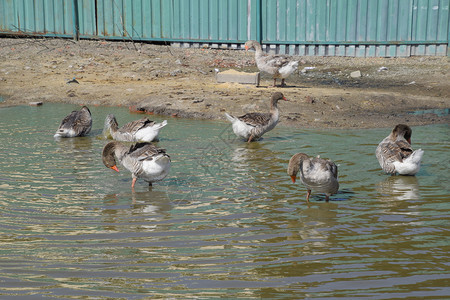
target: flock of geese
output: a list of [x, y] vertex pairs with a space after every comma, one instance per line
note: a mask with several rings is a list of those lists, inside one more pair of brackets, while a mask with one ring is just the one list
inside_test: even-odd
[[[114, 115], [110, 114], [106, 117], [103, 132], [104, 137], [114, 140], [105, 145], [102, 152], [102, 159], [105, 166], [119, 172], [116, 159], [128, 170], [132, 173], [132, 186], [133, 190], [138, 177], [144, 180], [151, 186], [153, 182], [161, 181], [168, 175], [171, 167], [171, 160], [165, 149], [156, 146], [151, 142], [158, 141], [160, 130], [167, 125], [167, 120], [157, 123], [145, 117], [128, 123], [120, 127]], [[411, 139], [412, 131], [410, 127], [399, 123], [388, 136], [379, 143], [375, 153], [381, 167], [387, 174], [414, 175], [419, 171], [424, 150], [419, 149], [414, 151], [411, 146]], [[325, 194], [327, 202], [330, 196], [337, 193], [339, 188], [338, 175], [338, 168], [333, 161], [316, 157], [311, 157], [304, 153], [297, 153], [290, 158], [288, 165], [287, 172], [294, 184], [298, 175], [300, 180], [307, 190], [306, 200], [309, 201], [312, 190]], [[233, 131], [236, 135], [249, 143], [257, 140], [277, 125], [279, 119], [278, 100], [290, 101], [280, 92], [274, 92], [270, 100], [270, 113], [253, 112], [237, 117], [225, 113], [225, 117], [231, 122]], [[281, 86], [285, 85], [285, 78], [298, 68], [298, 62], [285, 55], [270, 55], [263, 52], [260, 44], [255, 41], [248, 41], [245, 45], [245, 49], [255, 48], [255, 59], [259, 69], [273, 75], [275, 86], [277, 77], [282, 79]], [[54, 136], [56, 138], [70, 138], [88, 135], [92, 127], [92, 117], [89, 108], [84, 106], [78, 111], [74, 111], [64, 118]], [[135, 144], [125, 144], [120, 142], [130, 142]]]

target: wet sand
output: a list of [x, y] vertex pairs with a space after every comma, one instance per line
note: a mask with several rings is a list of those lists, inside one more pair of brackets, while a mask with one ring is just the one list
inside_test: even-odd
[[[376, 58], [320, 57], [294, 57], [300, 61], [299, 70], [286, 79], [287, 87], [271, 87], [273, 81], [270, 75], [262, 73], [260, 86], [231, 83], [216, 83], [215, 70], [223, 71], [231, 69], [243, 72], [256, 72], [254, 52], [239, 50], [225, 50], [205, 48], [176, 48], [164, 45], [124, 42], [94, 41], [75, 41], [60, 39], [34, 39], [0, 38], [0, 93], [5, 99], [0, 106], [20, 105], [40, 101], [74, 103], [82, 105], [106, 105], [131, 107], [132, 110], [143, 108], [147, 113], [180, 117], [225, 120], [224, 111], [236, 115], [254, 111], [268, 112], [270, 94], [280, 90], [290, 101], [280, 102], [281, 120], [280, 126], [287, 126], [311, 128], [362, 128], [391, 127], [399, 123], [406, 123], [412, 126], [450, 122], [449, 115], [442, 112], [450, 107], [450, 60], [446, 57]], [[349, 75], [355, 71], [360, 71], [361, 77], [354, 78]], [[74, 77], [78, 83], [67, 83]]]

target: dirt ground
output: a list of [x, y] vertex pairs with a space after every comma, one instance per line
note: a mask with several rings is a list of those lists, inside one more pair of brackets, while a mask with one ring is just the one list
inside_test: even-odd
[[[150, 113], [181, 117], [225, 120], [223, 113], [227, 112], [237, 115], [254, 111], [266, 112], [269, 107], [269, 98], [274, 91], [281, 91], [291, 101], [279, 103], [281, 118], [280, 126], [290, 126], [310, 128], [358, 128], [391, 127], [398, 123], [405, 123], [413, 126], [440, 123], [449, 123], [450, 93], [450, 60], [446, 57], [376, 58], [318, 57], [297, 57], [300, 61], [299, 70], [287, 79], [287, 87], [270, 87], [273, 82], [270, 75], [261, 73], [261, 86], [215, 82], [215, 69], [222, 71], [230, 69], [249, 72], [257, 72], [253, 52], [204, 48], [176, 48], [168, 46], [142, 43], [53, 39], [34, 39], [0, 38], [0, 93], [4, 98], [0, 106], [18, 105], [36, 101], [78, 103], [76, 104], [143, 107]], [[361, 77], [354, 78], [349, 75], [355, 71], [361, 71]], [[74, 77], [79, 83], [66, 83]]]

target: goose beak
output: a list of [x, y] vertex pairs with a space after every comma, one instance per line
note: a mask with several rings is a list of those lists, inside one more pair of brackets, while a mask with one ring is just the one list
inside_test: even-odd
[[249, 48], [246, 44], [245, 47], [245, 48], [247, 52]]
[[293, 183], [297, 182], [296, 181], [296, 176], [294, 175], [292, 175], [290, 176]]
[[407, 140], [410, 145], [412, 144], [411, 141], [411, 139], [409, 139]]
[[283, 100], [288, 101], [290, 101], [285, 97], [283, 97]]
[[115, 164], [114, 166], [110, 167], [111, 169], [117, 172], [119, 172], [119, 170]]

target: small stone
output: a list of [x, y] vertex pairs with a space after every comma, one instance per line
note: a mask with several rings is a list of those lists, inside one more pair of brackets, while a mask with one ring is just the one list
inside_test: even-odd
[[179, 74], [183, 72], [179, 69], [177, 69], [173, 71], [169, 74], [172, 76], [177, 76]]
[[361, 73], [358, 69], [358, 71], [355, 71], [350, 73], [350, 77], [355, 78], [359, 78], [361, 77]]

